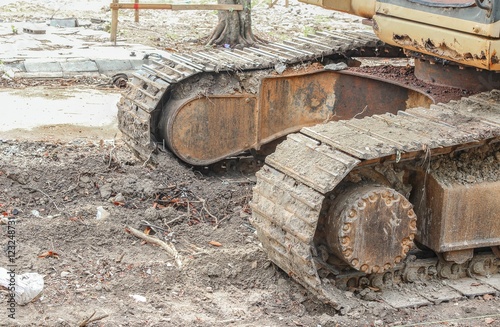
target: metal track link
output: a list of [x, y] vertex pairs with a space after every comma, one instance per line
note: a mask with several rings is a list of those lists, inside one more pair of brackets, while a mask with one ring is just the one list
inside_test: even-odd
[[[431, 155], [451, 152], [465, 145], [472, 146], [500, 142], [500, 91], [492, 91], [449, 103], [434, 105], [429, 109], [419, 108], [409, 109], [396, 115], [386, 114], [345, 121], [331, 122], [302, 129], [300, 133], [289, 135], [266, 160], [266, 165], [257, 174], [257, 181], [251, 206], [253, 211], [252, 222], [263, 245], [271, 260], [305, 287], [338, 307], [344, 306], [345, 296], [343, 292], [333, 291], [329, 280], [318, 275], [318, 267], [323, 266], [314, 241], [317, 226], [325, 200], [349, 172], [363, 166], [386, 162], [406, 161]], [[389, 274], [397, 275], [404, 279], [414, 281], [419, 271], [424, 271], [426, 275], [436, 275], [436, 261], [416, 260], [395, 268]], [[430, 300], [416, 294], [411, 295], [387, 291], [383, 297], [385, 304], [394, 307], [428, 304]], [[459, 280], [450, 282], [450, 286], [443, 286], [442, 294], [449, 292], [450, 296], [434, 294], [439, 301], [462, 295], [471, 296], [470, 288], [461, 288], [463, 283]], [[487, 279], [480, 279], [479, 283], [485, 283], [484, 293], [496, 293], [500, 292], [499, 273], [500, 260], [496, 260], [496, 272], [488, 285]], [[368, 276], [356, 271], [358, 281], [362, 277], [371, 279], [377, 288], [381, 285], [384, 274]], [[331, 269], [332, 274], [339, 274], [335, 269]], [[337, 276], [338, 281], [342, 280], [342, 276]]]
[[172, 54], [162, 57], [156, 56], [150, 64], [144, 65], [141, 70], [133, 75], [118, 105], [118, 114], [119, 128], [123, 132], [125, 142], [134, 149], [139, 156], [145, 160], [149, 158], [159, 142], [153, 137], [157, 127], [152, 125], [153, 115], [163, 109], [164, 104], [169, 101], [169, 92], [174, 87], [182, 87], [182, 82], [191, 83], [186, 79], [198, 74], [227, 71], [255, 73], [259, 71], [273, 68], [278, 64], [284, 64], [291, 65], [305, 63], [329, 56], [369, 56], [386, 55], [393, 52], [395, 57], [400, 50], [386, 46], [378, 40], [372, 32], [362, 31], [352, 31], [349, 35], [332, 32], [325, 32], [305, 37], [298, 37], [289, 42], [283, 44], [273, 43], [265, 44], [258, 47], [248, 47], [241, 50], [216, 49], [188, 54]]

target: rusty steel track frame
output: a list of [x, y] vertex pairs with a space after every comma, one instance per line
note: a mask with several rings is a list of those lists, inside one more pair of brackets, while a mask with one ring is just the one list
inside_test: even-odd
[[[188, 54], [170, 54], [166, 56], [150, 56], [151, 62], [134, 74], [118, 104], [118, 122], [126, 143], [144, 160], [150, 159], [152, 154], [165, 147], [176, 152], [175, 145], [172, 147], [163, 137], [158, 125], [165, 107], [174, 101], [171, 97], [172, 92], [191, 88], [196, 85], [196, 81], [212, 75], [221, 77], [223, 72], [245, 74], [246, 79], [254, 78], [262, 80], [266, 77], [273, 77], [275, 67], [282, 65], [291, 66], [305, 64], [325, 58], [341, 58], [353, 56], [396, 56], [401, 54], [399, 49], [386, 46], [370, 31], [363, 30], [344, 33], [330, 32], [322, 32], [306, 37], [299, 37], [283, 44], [273, 43], [246, 48], [242, 50], [215, 49]], [[244, 104], [251, 102], [258, 90], [245, 90], [245, 94], [221, 94], [221, 96], [236, 96], [233, 101], [239, 101], [238, 95]], [[211, 94], [201, 92], [193, 98], [207, 97], [210, 101]], [[199, 164], [207, 164], [201, 160]], [[180, 152], [175, 154], [182, 156]], [[182, 158], [189, 162], [188, 158]]]

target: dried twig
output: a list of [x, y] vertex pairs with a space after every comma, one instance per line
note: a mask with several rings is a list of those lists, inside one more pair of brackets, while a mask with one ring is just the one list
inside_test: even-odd
[[208, 215], [214, 219], [215, 219], [215, 225], [219, 224], [218, 223], [218, 218], [209, 212], [207, 208], [206, 207], [206, 201], [203, 199], [199, 199], [202, 204], [203, 205], [202, 210], [206, 210], [205, 211]]
[[163, 232], [167, 232], [168, 230], [162, 227], [152, 224], [145, 220], [142, 220], [141, 223], [143, 225], [150, 228], [156, 233], [158, 233], [157, 229], [163, 231]]
[[189, 215], [186, 214], [182, 214], [184, 215], [181, 215], [169, 221], [164, 223], [165, 225], [169, 227], [169, 225], [175, 222], [180, 220], [185, 217]]
[[362, 115], [366, 111], [368, 106], [365, 106], [363, 110], [355, 115], [354, 115], [353, 119], [360, 115]]
[[147, 159], [143, 162], [142, 167], [145, 167], [148, 162], [150, 162], [152, 156], [154, 152], [154, 150], [152, 150], [149, 155]]
[[58, 211], [62, 211], [57, 205], [55, 201], [46, 193], [41, 190], [36, 188], [31, 188], [30, 186], [30, 189], [34, 190], [41, 193], [42, 194], [48, 198], [52, 203]]
[[174, 246], [171, 242], [165, 242], [157, 238], [152, 237], [147, 235], [142, 232], [131, 227], [127, 226], [125, 230], [129, 233], [135, 236], [144, 240], [149, 243], [155, 244], [161, 247], [170, 255], [175, 259], [176, 266], [180, 269], [182, 268], [182, 260], [180, 255]]
[[125, 252], [124, 252], [120, 255], [121, 256], [114, 261], [117, 263], [121, 263], [121, 262], [123, 259], [125, 255]]
[[96, 311], [94, 311], [91, 316], [82, 321], [79, 325], [79, 327], [86, 327], [89, 323], [104, 319], [105, 318], [109, 316], [108, 314], [102, 315], [104, 316], [99, 316], [95, 318], [92, 317], [95, 315]]
[[221, 219], [221, 220], [217, 222], [213, 228], [213, 230], [217, 229], [223, 221], [224, 221], [230, 217], [230, 215], [226, 215], [226, 216]]

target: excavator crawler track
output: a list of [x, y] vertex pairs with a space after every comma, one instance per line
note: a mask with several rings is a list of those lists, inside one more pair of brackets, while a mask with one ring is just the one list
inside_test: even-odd
[[[319, 32], [314, 35], [299, 37], [281, 44], [271, 43], [242, 49], [215, 49], [187, 54], [172, 53], [167, 56], [150, 55], [150, 64], [145, 64], [140, 71], [134, 73], [118, 105], [118, 114], [119, 128], [123, 134], [124, 141], [144, 160], [151, 159], [153, 153], [168, 147], [158, 127], [163, 110], [168, 106], [175, 107], [177, 104], [173, 98], [179, 93], [185, 93], [191, 90], [190, 96], [195, 98], [212, 95], [209, 88], [202, 89], [201, 84], [204, 79], [221, 85], [225, 81], [214, 82], [212, 78], [222, 77], [221, 71], [243, 76], [244, 80], [260, 79], [275, 73], [276, 65], [305, 65], [326, 58], [336, 59], [357, 56], [377, 56], [394, 57], [402, 55], [400, 49], [384, 45], [370, 30], [349, 32]], [[259, 90], [248, 87], [243, 90], [238, 86], [240, 92], [255, 93]], [[234, 94], [235, 90], [231, 89], [221, 95]]]
[[[446, 104], [432, 105], [430, 109], [415, 108], [393, 114], [387, 113], [369, 117], [331, 122], [301, 129], [300, 133], [290, 134], [265, 161], [265, 165], [258, 173], [252, 204], [252, 221], [264, 248], [271, 260], [311, 292], [341, 310], [363, 306], [349, 291], [370, 288], [383, 290], [381, 300], [372, 305], [396, 308], [434, 303], [460, 298], [500, 292], [500, 240], [485, 239], [474, 251], [443, 242], [452, 249], [437, 256], [433, 252], [416, 250], [412, 245], [420, 230], [420, 211], [412, 205], [426, 200], [426, 194], [414, 190], [426, 184], [428, 173], [440, 165], [457, 165], [455, 157], [461, 153], [466, 162], [478, 152], [481, 158], [488, 156], [490, 173], [471, 178], [480, 184], [487, 175], [485, 187], [475, 198], [479, 206], [489, 190], [498, 191], [500, 151], [500, 91], [493, 91]], [[170, 113], [192, 99], [206, 98], [210, 101], [216, 98], [222, 104], [238, 100], [235, 94], [244, 94], [243, 100], [251, 102], [260, 87], [247, 81], [261, 81], [288, 67], [308, 67], [317, 60], [328, 65], [332, 60], [350, 57], [377, 56], [400, 57], [400, 50], [381, 43], [370, 31], [330, 32], [297, 38], [282, 44], [273, 43], [242, 49], [217, 49], [188, 54], [151, 55], [149, 64], [133, 75], [118, 105], [119, 126], [125, 142], [144, 160], [154, 160], [157, 153], [168, 148], [184, 160], [170, 145], [163, 129]], [[325, 245], [328, 210], [343, 199], [359, 195], [361, 208], [370, 202], [396, 204], [397, 213], [404, 216], [405, 233], [390, 260], [381, 264], [369, 262], [370, 253], [363, 262], [349, 251], [350, 227], [340, 231], [347, 241], [333, 250]], [[416, 289], [390, 288], [395, 284], [420, 281], [439, 280], [435, 277], [448, 278], [448, 282]], [[223, 170], [242, 158], [251, 167], [260, 167], [256, 154], [244, 157], [232, 152], [233, 157], [221, 164]], [[440, 195], [460, 199], [462, 188], [450, 191], [440, 185], [438, 176], [433, 180]], [[494, 216], [484, 221], [499, 230], [498, 204]], [[422, 185], [408, 182], [409, 176], [424, 181]], [[340, 212], [349, 220], [349, 210]], [[354, 112], [362, 113], [364, 108], [354, 108]], [[345, 255], [341, 261], [337, 254]], [[392, 106], [387, 112], [396, 111]]]
[[[382, 172], [393, 188], [406, 196], [409, 190], [395, 172], [430, 171], [438, 158], [449, 158], [460, 152], [486, 151], [493, 159], [488, 181], [498, 183], [500, 172], [500, 92], [496, 90], [445, 104], [432, 105], [430, 109], [415, 108], [393, 114], [386, 114], [344, 121], [331, 122], [301, 129], [300, 133], [289, 135], [266, 160], [266, 164], [257, 174], [257, 181], [251, 206], [253, 212], [252, 223], [256, 228], [259, 239], [270, 259], [308, 290], [340, 309], [360, 305], [347, 295], [345, 290], [369, 286], [379, 288], [402, 281], [432, 280], [436, 276], [452, 278], [447, 284], [440, 284], [438, 291], [424, 290], [391, 291], [390, 287], [381, 293], [382, 301], [380, 305], [397, 308], [427, 304], [488, 293], [500, 294], [500, 259], [497, 246], [492, 247], [495, 251], [474, 255], [473, 259], [461, 264], [452, 264], [433, 256], [429, 257], [414, 255], [410, 252], [405, 261], [396, 262], [382, 273], [367, 274], [330, 260], [322, 241], [325, 236], [317, 237], [322, 230], [321, 222], [328, 207], [342, 191], [345, 184], [355, 184], [363, 172]], [[498, 212], [491, 212], [493, 225], [499, 218]], [[488, 267], [487, 271], [472, 268], [479, 267]], [[481, 285], [475, 288], [469, 285]]]

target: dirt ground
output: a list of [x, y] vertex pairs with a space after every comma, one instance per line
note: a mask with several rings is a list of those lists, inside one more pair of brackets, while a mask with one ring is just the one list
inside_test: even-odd
[[[365, 309], [339, 313], [310, 295], [266, 258], [248, 220], [250, 215], [249, 204], [255, 179], [253, 175], [202, 175], [167, 155], [158, 167], [153, 167], [135, 158], [118, 137], [99, 140], [68, 140], [62, 128], [60, 141], [48, 141], [26, 132], [25, 137], [17, 132], [15, 138], [0, 140], [0, 213], [16, 220], [15, 230], [17, 274], [35, 272], [44, 276], [44, 290], [42, 296], [32, 303], [16, 307], [16, 320], [7, 318], [7, 291], [0, 289], [0, 326], [77, 326], [89, 318], [103, 318], [86, 324], [90, 326], [429, 326], [500, 326], [500, 300], [494, 296], [458, 300], [433, 306], [391, 311], [372, 310], [368, 302]], [[158, 12], [141, 13], [141, 24], [133, 24], [133, 13], [124, 14], [120, 26], [120, 36], [130, 42], [143, 42], [166, 49], [184, 50], [203, 45], [199, 42], [187, 42], [207, 35], [217, 19], [214, 12]], [[256, 35], [279, 39], [293, 32], [303, 33], [315, 28], [324, 28], [334, 19], [338, 28], [351, 25], [354, 20], [344, 15], [320, 11], [292, 1], [288, 9], [280, 3], [270, 10], [264, 2], [256, 3], [254, 22]], [[0, 20], [43, 20], [54, 16], [109, 20], [108, 1], [82, 1], [77, 5], [69, 1], [3, 1]], [[146, 243], [127, 232], [132, 228], [146, 230], [145, 225], [152, 226], [150, 234], [172, 243], [182, 258], [182, 269], [178, 269], [175, 262], [162, 247]], [[1, 225], [1, 244], [0, 268], [7, 264], [7, 225]], [[4, 83], [2, 87], [33, 87], [27, 82], [19, 81], [16, 85]], [[97, 220], [98, 207], [107, 211]], [[104, 23], [94, 28], [107, 28]], [[85, 79], [86, 87], [93, 84]]]

